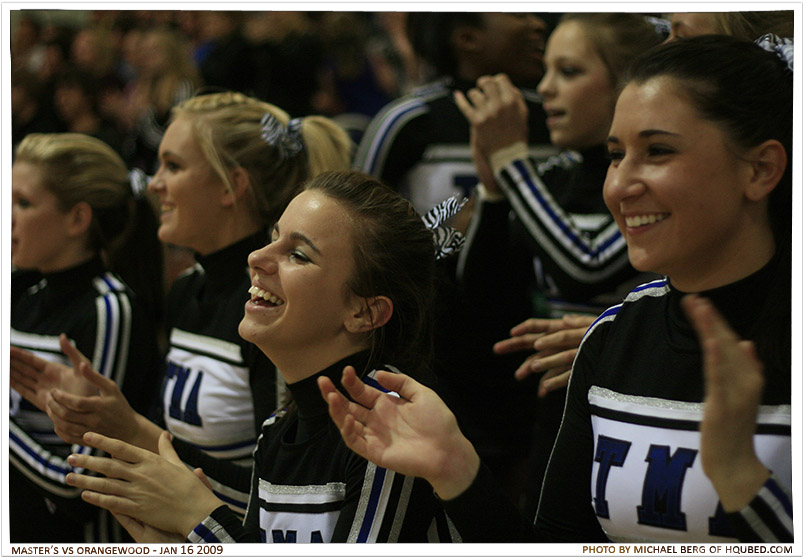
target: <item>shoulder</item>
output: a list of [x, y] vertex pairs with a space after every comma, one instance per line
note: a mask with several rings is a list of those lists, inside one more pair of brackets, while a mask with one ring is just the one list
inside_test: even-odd
[[408, 121], [430, 111], [432, 103], [444, 98], [450, 98], [451, 90], [448, 86], [447, 82], [442, 80], [423, 85], [384, 106], [374, 118], [371, 127], [376, 128], [381, 122], [387, 125]]
[[205, 273], [202, 267], [196, 263], [179, 274], [170, 287], [168, 298], [169, 299], [177, 293], [197, 288], [205, 281]]
[[614, 324], [618, 319], [622, 320], [622, 316], [629, 313], [638, 312], [650, 305], [650, 303], [669, 294], [670, 290], [669, 284], [666, 278], [663, 278], [639, 285], [626, 295], [622, 303], [613, 306], [604, 311], [589, 328], [584, 337], [584, 341], [589, 337], [593, 335], [596, 330], [608, 327], [606, 324]]

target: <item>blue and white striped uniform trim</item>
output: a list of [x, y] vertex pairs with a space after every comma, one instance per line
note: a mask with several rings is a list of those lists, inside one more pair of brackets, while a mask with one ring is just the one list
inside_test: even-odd
[[775, 542], [793, 540], [793, 516], [792, 497], [790, 493], [779, 481], [775, 475], [771, 475], [752, 502], [739, 512], [747, 527], [757, 535], [758, 540], [769, 542]]
[[423, 87], [392, 103], [383, 108], [374, 118], [367, 129], [355, 155], [354, 168], [375, 176], [380, 176], [386, 162], [389, 150], [398, 134], [410, 121], [430, 111], [428, 103], [435, 99], [448, 95], [450, 91], [444, 80]]
[[[45, 448], [42, 444], [64, 444], [54, 432], [52, 423], [45, 413], [38, 411], [21, 411], [10, 424], [9, 435], [9, 457], [19, 470], [37, 484], [56, 495], [71, 498], [78, 497], [81, 491], [65, 485], [65, 477], [70, 472], [82, 472], [82, 469], [75, 469], [62, 458]], [[123, 284], [112, 273], [106, 273], [94, 279], [93, 284], [98, 294], [95, 300], [97, 325], [95, 349], [91, 359], [92, 368], [121, 386], [125, 375], [132, 323], [132, 312], [130, 300]], [[11, 344], [30, 351], [43, 359], [70, 364], [60, 348], [58, 335], [40, 335], [18, 331], [12, 328], [10, 338]], [[70, 449], [72, 454], [91, 454], [94, 450], [90, 447], [74, 444]], [[20, 397], [12, 390], [12, 399]]]
[[[615, 274], [625, 265], [627, 258], [627, 245], [611, 215], [604, 215], [605, 219], [583, 220], [564, 211], [558, 204], [540, 177], [530, 160], [517, 159], [499, 171], [500, 183], [505, 190], [512, 206], [529, 232], [566, 274], [576, 280], [588, 283], [598, 282]], [[565, 166], [576, 161], [571, 154], [562, 153], [549, 159], [539, 167]]]

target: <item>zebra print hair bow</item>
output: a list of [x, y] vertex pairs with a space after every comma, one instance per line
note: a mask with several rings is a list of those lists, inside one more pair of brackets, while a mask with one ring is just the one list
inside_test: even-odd
[[793, 73], [794, 44], [792, 38], [782, 38], [774, 34], [769, 33], [762, 36], [754, 42], [765, 50], [773, 53], [785, 63], [788, 70]]
[[261, 135], [264, 141], [270, 145], [276, 148], [280, 156], [284, 161], [295, 156], [303, 150], [304, 146], [301, 134], [301, 129], [302, 119], [298, 118], [291, 119], [287, 126], [278, 121], [274, 115], [270, 113], [265, 113], [261, 120], [261, 124], [262, 128]]
[[466, 198], [460, 199], [456, 196], [440, 203], [425, 214], [422, 219], [427, 228], [431, 230], [433, 237], [436, 259], [441, 259], [458, 252], [463, 246], [465, 242], [465, 238], [463, 234], [455, 229], [445, 224], [450, 219], [456, 215], [468, 200]]
[[128, 173], [129, 182], [133, 196], [136, 198], [142, 197], [147, 189], [149, 180], [148, 176], [140, 168], [134, 168]]

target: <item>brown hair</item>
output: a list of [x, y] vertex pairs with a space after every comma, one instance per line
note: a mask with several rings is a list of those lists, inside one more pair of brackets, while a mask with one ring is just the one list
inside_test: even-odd
[[396, 192], [372, 177], [359, 172], [329, 172], [321, 174], [306, 184], [304, 190], [317, 190], [344, 205], [355, 217], [352, 221], [354, 248], [355, 272], [347, 286], [356, 294], [363, 297], [386, 296], [393, 301], [393, 313], [388, 323], [372, 331], [370, 366], [392, 364], [407, 372], [420, 377], [429, 373], [432, 355], [432, 311], [435, 294], [435, 254], [432, 234], [410, 203]]

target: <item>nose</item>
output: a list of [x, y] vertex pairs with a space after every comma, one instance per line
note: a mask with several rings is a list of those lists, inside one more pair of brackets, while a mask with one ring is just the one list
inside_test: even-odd
[[248, 264], [253, 275], [254, 274], [263, 275], [267, 276], [276, 272], [278, 268], [275, 244], [269, 244], [264, 247], [250, 253], [248, 257]]
[[161, 167], [153, 177], [152, 177], [148, 184], [148, 190], [156, 194], [164, 190], [164, 181], [161, 177]]
[[539, 82], [537, 86], [537, 91], [544, 99], [549, 98], [555, 96], [554, 77], [554, 73], [551, 69], [546, 69], [544, 74], [542, 78]]
[[638, 164], [637, 164], [627, 157], [623, 158], [609, 166], [604, 184], [604, 198], [607, 205], [611, 209], [617, 207], [620, 203], [631, 198], [637, 197], [645, 191], [646, 185]]

